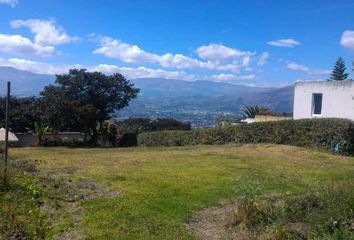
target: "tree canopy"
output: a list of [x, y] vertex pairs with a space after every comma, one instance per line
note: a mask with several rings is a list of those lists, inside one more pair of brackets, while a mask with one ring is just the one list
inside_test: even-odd
[[350, 73], [346, 73], [346, 68], [344, 60], [340, 57], [339, 57], [336, 62], [333, 69], [332, 74], [331, 72], [329, 80], [334, 80], [339, 81], [346, 80], [348, 78], [349, 74]]
[[[10, 129], [15, 132], [26, 132], [30, 130], [34, 130], [35, 122], [39, 122], [41, 117], [39, 105], [38, 106], [39, 100], [34, 97], [25, 97], [21, 98], [11, 97], [10, 102], [10, 122], [9, 120], [10, 125]], [[0, 97], [0, 124], [2, 127], [5, 126], [5, 97]]]
[[130, 100], [137, 96], [139, 90], [121, 74], [105, 75], [100, 72], [89, 72], [84, 69], [71, 69], [68, 74], [57, 75], [55, 85], [48, 85], [41, 93], [41, 109], [43, 109], [43, 119], [52, 128], [58, 131], [73, 130], [84, 132], [90, 137], [89, 141], [90, 145], [96, 145], [99, 132], [103, 122], [109, 119], [118, 110], [128, 105]]

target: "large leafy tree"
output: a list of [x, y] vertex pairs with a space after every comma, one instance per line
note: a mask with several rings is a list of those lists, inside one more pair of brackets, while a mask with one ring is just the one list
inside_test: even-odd
[[339, 81], [346, 80], [348, 77], [349, 73], [346, 73], [346, 69], [344, 60], [340, 57], [339, 57], [336, 62], [334, 66], [333, 70], [330, 76], [329, 80], [335, 80]]
[[[26, 132], [34, 129], [35, 122], [41, 122], [41, 113], [38, 99], [31, 97], [18, 98], [16, 97], [11, 97], [10, 102], [10, 129], [15, 132]], [[0, 100], [0, 126], [5, 128], [5, 98], [1, 97]]]
[[100, 129], [104, 121], [110, 119], [113, 114], [118, 110], [128, 105], [130, 100], [137, 96], [139, 90], [121, 74], [105, 75], [100, 72], [89, 72], [84, 69], [71, 69], [68, 74], [57, 75], [55, 85], [48, 85], [41, 93], [41, 100], [44, 118], [50, 127], [58, 131], [69, 130], [73, 130], [85, 132], [89, 137], [89, 144], [93, 146], [97, 144]]

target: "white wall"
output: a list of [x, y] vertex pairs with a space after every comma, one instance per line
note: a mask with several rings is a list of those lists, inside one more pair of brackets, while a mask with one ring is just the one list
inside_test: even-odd
[[312, 93], [322, 93], [322, 111], [321, 116], [315, 116], [318, 117], [327, 117], [346, 118], [354, 120], [354, 80], [346, 80], [344, 81], [300, 81], [295, 83], [294, 110], [294, 119], [309, 118], [313, 118], [312, 113]]

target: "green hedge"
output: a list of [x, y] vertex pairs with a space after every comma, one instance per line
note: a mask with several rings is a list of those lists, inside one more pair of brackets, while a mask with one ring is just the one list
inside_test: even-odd
[[55, 138], [44, 138], [42, 141], [42, 145], [40, 146], [47, 147], [61, 146], [66, 147], [87, 147], [87, 143], [81, 140], [71, 139], [65, 139], [57, 138], [53, 137]]
[[149, 132], [143, 133], [138, 136], [138, 145], [143, 146], [179, 146], [201, 144], [214, 144], [237, 143], [243, 144], [254, 143], [265, 143], [286, 144], [298, 146], [302, 146], [329, 149], [334, 149], [335, 145], [339, 143], [339, 152], [344, 153], [352, 153], [354, 149], [354, 122], [346, 119], [326, 118], [320, 119], [287, 120], [275, 122], [265, 122], [239, 125], [221, 128], [199, 129], [188, 131], [167, 131]]

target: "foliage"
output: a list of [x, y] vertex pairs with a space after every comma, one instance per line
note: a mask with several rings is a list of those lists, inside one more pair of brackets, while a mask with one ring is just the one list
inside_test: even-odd
[[252, 235], [261, 236], [255, 239], [352, 239], [354, 236], [352, 230], [354, 206], [354, 181], [351, 179], [346, 181], [337, 181], [316, 189], [312, 189], [304, 194], [289, 196], [285, 196], [281, 198], [281, 203], [277, 204], [272, 203], [278, 199], [264, 198], [266, 199], [259, 199], [252, 197], [244, 197], [238, 198], [235, 204], [236, 209], [228, 223], [236, 232], [240, 226], [245, 226]]
[[37, 138], [38, 138], [38, 143], [40, 147], [42, 144], [42, 139], [44, 135], [48, 133], [49, 129], [49, 127], [44, 125], [43, 123], [39, 122], [40, 123], [36, 122], [34, 124], [34, 133]]
[[121, 140], [120, 138], [119, 145], [117, 146], [124, 147], [132, 147], [137, 146], [137, 135], [134, 133], [125, 133], [121, 135]]
[[348, 77], [349, 73], [346, 73], [346, 69], [344, 60], [340, 57], [339, 57], [336, 62], [333, 69], [332, 74], [331, 72], [329, 80], [333, 80], [338, 81], [346, 80]]
[[169, 118], [159, 118], [151, 121], [151, 131], [171, 130], [191, 130], [191, 125], [189, 122], [179, 121], [175, 119]]
[[57, 137], [49, 137], [43, 139], [42, 144], [41, 146], [48, 147], [62, 146], [65, 147], [87, 147], [87, 143], [85, 141], [74, 139], [64, 139]]
[[216, 117], [216, 125], [219, 127], [221, 127], [225, 125], [231, 125], [231, 121], [229, 117], [223, 114], [222, 114]]
[[354, 124], [351, 120], [341, 119], [323, 119], [286, 120], [275, 122], [264, 122], [225, 127], [226, 128], [200, 129], [189, 131], [171, 131], [151, 132], [143, 133], [138, 136], [138, 144], [145, 146], [176, 146], [202, 144], [249, 143], [267, 143], [286, 144], [298, 146], [303, 146], [327, 149], [332, 150], [335, 144], [339, 144], [339, 153], [351, 153], [354, 149]]
[[118, 126], [118, 131], [121, 133], [132, 133], [139, 134], [143, 132], [157, 131], [168, 130], [190, 130], [191, 126], [189, 122], [184, 122], [169, 118], [160, 118], [153, 120], [146, 118], [128, 118], [128, 119], [117, 121]]
[[18, 171], [13, 177], [6, 191], [2, 191], [0, 185], [0, 239], [26, 239], [43, 240], [52, 239], [52, 234], [48, 220], [48, 214], [42, 209], [44, 202], [44, 192], [37, 184], [35, 178], [25, 172], [29, 170], [33, 171], [32, 165], [28, 166], [27, 167], [28, 161], [21, 161], [21, 164], [16, 166], [16, 170]]
[[107, 142], [107, 141], [112, 145], [110, 146], [115, 147], [117, 143], [117, 140], [118, 126], [117, 122], [113, 120], [107, 120], [102, 123], [99, 130], [98, 130], [100, 135], [99, 136], [99, 137], [102, 142]]
[[161, 146], [165, 147], [172, 146], [183, 146], [190, 145], [194, 144], [193, 139], [193, 135], [194, 131], [157, 131], [155, 132], [146, 132], [139, 135], [138, 136], [138, 145], [143, 146]]
[[89, 141], [90, 145], [97, 145], [99, 133], [97, 129], [97, 121], [99, 124], [99, 130], [104, 121], [110, 119], [112, 115], [118, 110], [128, 105], [129, 101], [137, 96], [139, 89], [135, 88], [133, 84], [126, 80], [124, 76], [120, 74], [115, 74], [107, 76], [99, 72], [88, 72], [84, 69], [71, 69], [68, 74], [56, 75], [56, 85], [48, 85], [41, 93], [41, 99], [44, 118], [48, 123], [50, 127], [58, 131], [69, 130], [80, 131], [85, 133], [90, 137]]
[[[40, 122], [41, 117], [39, 105], [39, 100], [34, 97], [25, 97], [23, 98], [11, 97], [10, 102], [10, 129], [15, 132], [27, 132], [29, 129], [32, 130], [34, 129], [35, 122]], [[5, 98], [1, 96], [0, 101], [0, 125], [5, 127]]]
[[257, 105], [255, 106], [246, 106], [242, 109], [241, 113], [242, 112], [239, 118], [241, 119], [250, 118], [255, 118], [256, 115], [259, 114], [271, 111], [266, 107], [258, 107]]
[[100, 130], [100, 140], [103, 142], [109, 142], [111, 147], [120, 147], [137, 146], [137, 136], [139, 133], [151, 131], [170, 130], [190, 130], [191, 128], [190, 123], [183, 122], [173, 119], [157, 119], [153, 120], [145, 118], [131, 118], [123, 120], [109, 120], [102, 123]]

